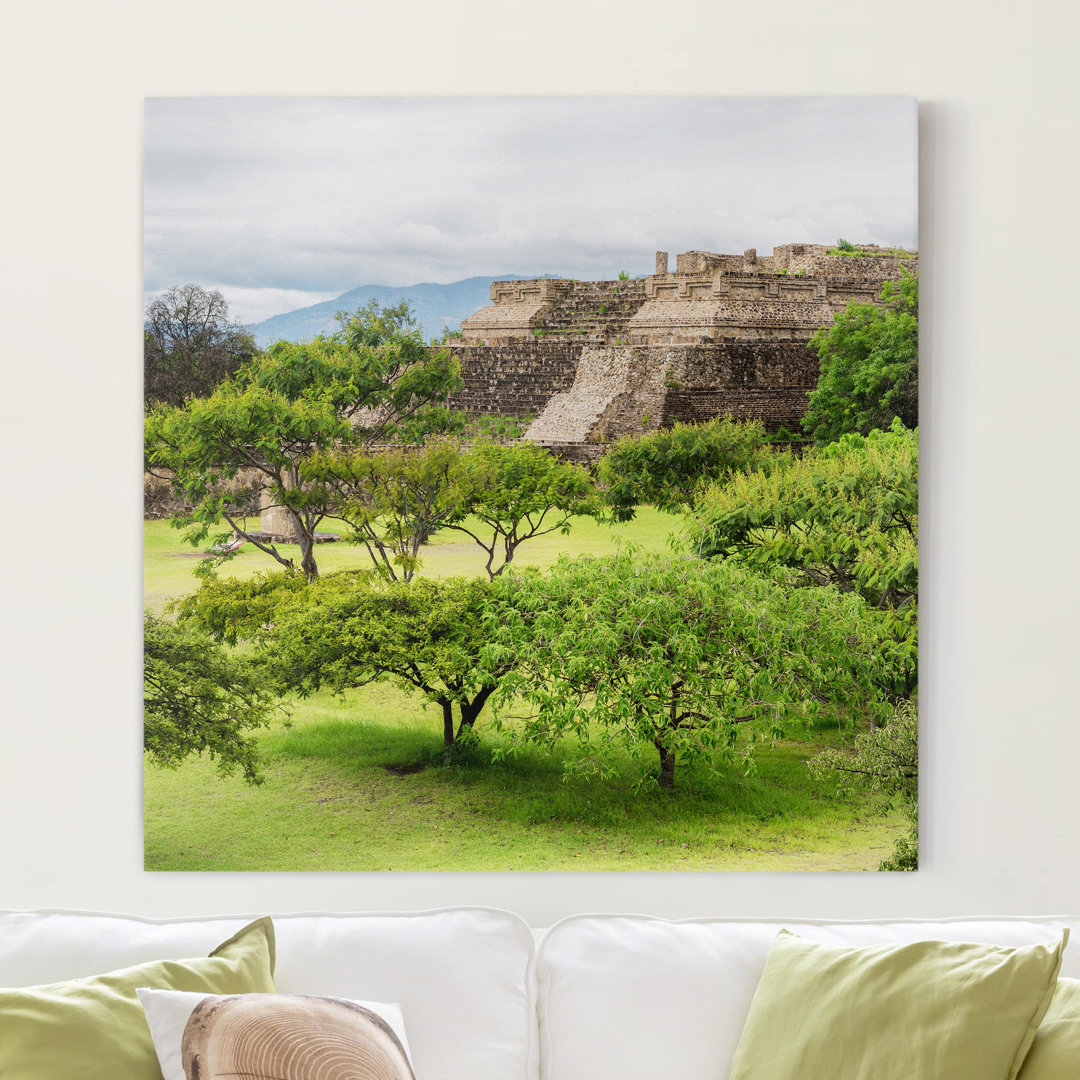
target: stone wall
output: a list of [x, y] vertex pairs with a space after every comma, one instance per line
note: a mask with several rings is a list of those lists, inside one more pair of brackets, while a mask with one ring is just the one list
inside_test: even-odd
[[576, 341], [541, 340], [531, 335], [527, 338], [513, 338], [497, 345], [473, 343], [460, 344], [450, 343], [461, 364], [464, 383], [462, 391], [452, 399], [451, 404], [472, 414], [490, 414], [517, 417], [536, 416], [543, 410], [553, 395], [570, 389], [574, 381], [583, 344]]
[[[170, 518], [191, 511], [194, 507], [191, 502], [174, 493], [167, 479], [144, 472], [144, 519], [151, 520]], [[245, 488], [254, 482], [254, 478], [250, 470], [243, 470], [235, 480], [227, 482], [223, 487], [227, 490], [234, 492]], [[253, 495], [246, 499], [239, 508], [241, 514], [248, 516], [259, 515], [259, 496]]]
[[679, 254], [672, 274], [666, 252], [656, 252], [656, 273], [640, 280], [582, 282], [565, 279], [495, 282], [491, 288], [492, 305], [462, 322], [462, 338], [451, 344], [462, 363], [465, 387], [452, 403], [471, 412], [536, 417], [526, 436], [550, 446], [599, 444], [626, 433], [687, 420], [703, 421], [724, 413], [761, 419], [771, 428], [798, 426], [817, 378], [818, 362], [807, 343], [851, 301], [876, 302], [885, 281], [899, 279], [904, 268], [917, 269], [917, 254], [860, 244], [858, 255], [831, 255], [827, 245], [789, 244], [761, 256], [752, 248], [738, 255], [696, 251]]

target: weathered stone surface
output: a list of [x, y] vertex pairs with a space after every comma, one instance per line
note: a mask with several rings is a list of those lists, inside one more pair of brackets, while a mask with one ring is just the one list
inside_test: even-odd
[[599, 445], [623, 434], [670, 425], [677, 420], [703, 421], [722, 414], [761, 419], [769, 428], [798, 427], [817, 379], [818, 361], [807, 345], [811, 337], [851, 301], [876, 302], [885, 281], [899, 279], [902, 266], [917, 270], [917, 254], [861, 245], [859, 255], [830, 255], [826, 245], [789, 244], [764, 257], [752, 248], [737, 256], [693, 250], [676, 256], [676, 272], [668, 273], [668, 253], [656, 252], [656, 274], [637, 280], [582, 282], [565, 279], [495, 282], [491, 289], [493, 304], [462, 322], [462, 338], [450, 343], [462, 365], [465, 386], [451, 403], [470, 412], [536, 417], [525, 436], [574, 457], [567, 447]]

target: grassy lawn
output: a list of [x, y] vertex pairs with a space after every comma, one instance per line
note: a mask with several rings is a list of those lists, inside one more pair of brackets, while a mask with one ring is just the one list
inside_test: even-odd
[[[324, 694], [291, 704], [291, 726], [279, 725], [259, 735], [268, 781], [258, 789], [218, 775], [209, 760], [190, 760], [174, 772], [148, 766], [145, 779], [145, 866], [153, 870], [751, 870], [874, 870], [906, 825], [858, 798], [840, 798], [812, 784], [804, 762], [818, 747], [793, 741], [759, 749], [753, 776], [734, 766], [716, 777], [704, 769], [681, 769], [673, 793], [638, 783], [654, 764], [651, 756], [619, 755], [611, 780], [564, 780], [563, 759], [577, 750], [569, 742], [553, 755], [529, 750], [492, 762], [500, 737], [479, 724], [480, 743], [464, 761], [450, 767], [441, 762], [441, 718], [435, 709], [385, 683], [339, 696]], [[561, 551], [604, 553], [627, 541], [649, 550], [662, 549], [679, 520], [647, 509], [634, 522], [614, 528], [579, 520], [568, 538], [555, 534], [522, 545], [516, 564], [548, 566]], [[145, 523], [145, 603], [159, 612], [168, 599], [196, 588], [193, 551], [167, 522]], [[449, 532], [438, 535], [424, 554], [423, 574], [481, 574], [485, 555], [466, 535]], [[316, 551], [322, 571], [363, 565], [363, 548], [329, 543]], [[243, 576], [275, 565], [269, 557], [248, 548], [221, 572]], [[826, 745], [836, 736], [821, 732], [814, 741]]]
[[[564, 550], [574, 554], [606, 554], [615, 551], [620, 543], [632, 543], [644, 550], [663, 550], [670, 534], [678, 531], [681, 519], [644, 507], [634, 521], [620, 525], [600, 525], [590, 518], [576, 519], [569, 537], [554, 532], [526, 542], [518, 550], [513, 566], [549, 566]], [[199, 586], [193, 572], [201, 557], [200, 550], [189, 545], [167, 520], [145, 521], [144, 544], [144, 605], [159, 614], [169, 599], [190, 592]], [[486, 554], [467, 534], [449, 530], [436, 534], [422, 552], [421, 574], [438, 576], [483, 575]], [[317, 545], [316, 558], [321, 572], [371, 567], [370, 558], [362, 546], [340, 542]], [[224, 577], [247, 576], [260, 570], [281, 569], [274, 559], [248, 544], [219, 573]], [[300, 563], [298, 545], [279, 545], [280, 552]], [[338, 522], [324, 522], [318, 531], [341, 534], [342, 526]]]

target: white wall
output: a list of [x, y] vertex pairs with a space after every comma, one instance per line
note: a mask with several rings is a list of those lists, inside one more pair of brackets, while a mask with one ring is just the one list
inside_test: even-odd
[[[156, 914], [307, 909], [404, 909], [473, 902], [514, 908], [539, 925], [576, 910], [866, 917], [892, 914], [1080, 913], [1078, 648], [1077, 373], [1078, 136], [1075, 52], [1080, 20], [1073, 0], [862, 3], [550, 0], [510, 13], [506, 1], [393, 5], [308, 0], [187, 0], [184, 4], [73, 0], [9, 8], [5, 62], [0, 72], [2, 243], [0, 254], [0, 420], [3, 442], [0, 775], [0, 907], [72, 906]], [[141, 868], [138, 632], [140, 627], [140, 120], [144, 94], [196, 93], [268, 94], [613, 93], [716, 94], [901, 93], [922, 99], [923, 435], [923, 681], [924, 869], [916, 875], [754, 874], [144, 874]]]

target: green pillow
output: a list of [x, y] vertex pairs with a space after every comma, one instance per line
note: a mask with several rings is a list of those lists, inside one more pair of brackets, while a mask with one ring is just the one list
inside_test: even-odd
[[955, 1080], [1014, 1080], [1053, 996], [1068, 931], [1056, 944], [1013, 948], [938, 941], [858, 947], [823, 946], [781, 930], [772, 947], [734, 1058], [730, 1080]]
[[272, 920], [265, 918], [253, 922], [214, 950], [209, 957], [176, 961], [157, 961], [71, 982], [12, 989], [0, 989], [0, 1076], [5, 1080], [162, 1080], [146, 1018], [135, 992], [140, 987], [201, 992], [211, 994], [240, 994], [250, 992], [277, 992], [274, 981], [275, 943]]
[[1034, 1041], [1019, 1075], [1019, 1080], [1076, 1080], [1080, 1075], [1080, 980], [1060, 979], [1049, 1008], [1036, 1033]]

